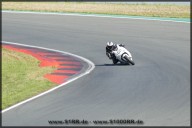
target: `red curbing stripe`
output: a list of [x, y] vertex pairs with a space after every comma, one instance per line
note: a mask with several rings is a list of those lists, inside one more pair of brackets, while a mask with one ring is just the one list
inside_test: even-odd
[[[39, 67], [45, 67], [50, 66], [55, 67], [58, 69], [54, 70], [53, 74], [47, 74], [43, 76], [50, 81], [55, 83], [58, 84], [64, 83], [67, 79], [73, 75], [78, 74], [81, 70], [83, 68], [83, 63], [82, 65], [79, 61], [72, 57], [68, 55], [67, 56], [63, 54], [55, 52], [50, 52], [47, 50], [43, 50], [36, 48], [24, 47], [20, 46], [20, 47], [16, 45], [12, 44], [2, 44], [3, 48], [4, 48], [16, 51], [16, 52], [20, 52], [31, 55], [40, 61]], [[59, 69], [63, 68], [62, 69], [64, 70], [57, 70]], [[76, 69], [80, 69], [80, 70], [76, 70]], [[66, 67], [65, 65], [66, 63]]]
[[67, 68], [65, 69], [73, 68], [77, 68], [82, 67], [78, 65], [76, 66], [65, 66], [59, 65], [58, 68]]
[[67, 78], [69, 78], [69, 76], [57, 75], [47, 74], [43, 76], [52, 82], [59, 84], [64, 83]]
[[77, 72], [78, 71], [70, 70], [57, 70], [52, 73], [72, 73], [76, 74]]

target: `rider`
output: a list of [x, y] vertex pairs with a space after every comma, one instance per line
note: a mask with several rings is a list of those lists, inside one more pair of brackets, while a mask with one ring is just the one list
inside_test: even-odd
[[107, 42], [106, 50], [106, 54], [110, 60], [111, 58], [114, 64], [117, 64], [118, 60], [118, 58], [117, 60], [115, 56], [112, 52], [117, 46], [118, 45], [122, 47], [126, 46], [122, 44], [115, 44], [112, 42]]

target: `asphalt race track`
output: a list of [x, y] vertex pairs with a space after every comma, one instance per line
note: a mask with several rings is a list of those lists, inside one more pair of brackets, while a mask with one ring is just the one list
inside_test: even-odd
[[[82, 56], [92, 61], [95, 65], [95, 69], [89, 74], [50, 93], [8, 111], [2, 114], [2, 126], [53, 126], [48, 123], [49, 120], [56, 120], [75, 119], [92, 121], [95, 120], [128, 119], [141, 120], [145, 123], [141, 126], [190, 126], [190, 23], [185, 23], [171, 22], [153, 21], [130, 19], [124, 19], [91, 17], [69, 16], [47, 15], [25, 14], [20, 14], [2, 13], [2, 40], [7, 41], [31, 45], [55, 49], [68, 52]], [[111, 61], [105, 56], [105, 46], [107, 41], [112, 41], [118, 43], [124, 43], [126, 48], [131, 52], [135, 62], [135, 66], [115, 66], [111, 65]], [[92, 123], [91, 125], [97, 126]]]

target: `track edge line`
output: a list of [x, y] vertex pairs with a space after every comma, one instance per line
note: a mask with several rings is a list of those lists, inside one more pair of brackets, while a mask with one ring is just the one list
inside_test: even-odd
[[73, 56], [82, 60], [88, 63], [89, 66], [87, 70], [76, 77], [73, 78], [61, 84], [56, 86], [56, 87], [50, 89], [44, 92], [30, 98], [26, 100], [20, 102], [3, 110], [1, 110], [1, 113], [7, 112], [7, 111], [17, 107], [23, 104], [33, 100], [55, 90], [76, 80], [90, 73], [95, 67], [94, 63], [91, 61], [85, 58], [78, 55], [73, 54], [71, 53], [58, 50], [52, 49], [41, 47], [29, 45], [17, 43], [5, 41], [0, 41], [3, 43], [8, 44], [12, 44], [24, 46], [36, 48], [41, 49], [52, 51], [58, 52], [61, 53], [67, 54], [71, 56]]
[[149, 17], [145, 17], [145, 18], [141, 16], [142, 17], [134, 17], [130, 16], [130, 17], [125, 16], [121, 16], [107, 15], [103, 14], [105, 15], [93, 14], [89, 14], [73, 13], [64, 13], [60, 12], [62, 13], [56, 12], [46, 12], [30, 11], [23, 11], [13, 10], [15, 11], [11, 10], [2, 10], [2, 12], [7, 13], [16, 13], [31, 14], [49, 15], [59, 15], [74, 16], [78, 16], [91, 17], [112, 18], [118, 18], [116, 19], [120, 18], [123, 19], [123, 18], [125, 19], [140, 20], [158, 21], [165, 22], [169, 22], [184, 23], [192, 23], [189, 21], [179, 21], [168, 19], [161, 19]]

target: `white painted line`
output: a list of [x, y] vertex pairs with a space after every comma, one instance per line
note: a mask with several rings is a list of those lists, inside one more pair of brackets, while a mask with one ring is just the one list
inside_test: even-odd
[[2, 10], [3, 13], [15, 13], [30, 14], [34, 14], [49, 15], [59, 15], [63, 16], [61, 15], [72, 16], [77, 16], [92, 17], [96, 17], [111, 18], [122, 18], [126, 19], [141, 20], [147, 20], [158, 21], [173, 22], [185, 23], [189, 23], [191, 22], [185, 21], [180, 21], [160, 19], [153, 19], [149, 18], [145, 17], [147, 18], [139, 17], [134, 17], [118, 16], [105, 15], [91, 14], [86, 14], [70, 13], [65, 13], [49, 12], [41, 12], [25, 11], [14, 11]]
[[86, 75], [90, 73], [95, 67], [94, 63], [87, 59], [83, 57], [70, 53], [62, 51], [52, 49], [41, 47], [28, 45], [17, 43], [10, 42], [4, 41], [2, 41], [2, 43], [11, 44], [19, 45], [24, 46], [36, 48], [41, 49], [52, 51], [66, 54], [76, 57], [88, 63], [89, 67], [88, 68], [85, 72], [82, 73], [78, 76], [67, 81], [66, 82], [59, 85], [47, 91], [37, 95], [33, 97], [21, 102], [14, 105], [6, 109], [2, 110], [2, 114], [3, 113], [7, 111], [17, 107], [23, 104], [33, 100], [48, 93], [53, 91], [63, 86], [76, 80], [81, 77]]

